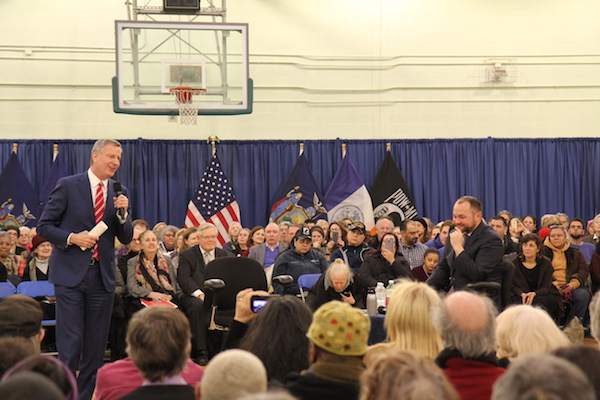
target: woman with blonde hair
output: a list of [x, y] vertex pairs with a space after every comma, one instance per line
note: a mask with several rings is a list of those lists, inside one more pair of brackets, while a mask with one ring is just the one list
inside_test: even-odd
[[406, 351], [411, 350], [424, 357], [431, 359], [435, 359], [443, 348], [441, 336], [431, 323], [430, 311], [441, 304], [441, 299], [434, 289], [424, 283], [405, 280], [401, 280], [396, 285], [389, 302], [384, 324], [387, 332], [387, 343], [374, 346], [368, 351], [378, 352], [380, 346]]
[[510, 362], [514, 361], [517, 357], [530, 353], [549, 353], [558, 348], [572, 344], [558, 327], [548, 313], [542, 309], [528, 305], [516, 305], [508, 308], [496, 317], [496, 339], [497, 355], [498, 359], [506, 358]]

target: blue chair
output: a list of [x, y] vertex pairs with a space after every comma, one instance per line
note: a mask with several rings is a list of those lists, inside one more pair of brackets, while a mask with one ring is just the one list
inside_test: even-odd
[[[40, 297], [51, 297], [55, 295], [54, 286], [53, 284], [47, 281], [22, 281], [16, 289], [16, 294], [23, 294], [33, 298]], [[56, 326], [56, 320], [42, 320], [42, 326]]]
[[12, 283], [8, 282], [0, 282], [0, 298], [2, 298], [7, 297], [16, 293], [16, 289], [14, 285]]
[[306, 299], [304, 295], [304, 291], [305, 289], [309, 290], [314, 286], [321, 276], [320, 272], [317, 274], [304, 274], [299, 276], [297, 281], [300, 291], [301, 297], [304, 302], [306, 302]]

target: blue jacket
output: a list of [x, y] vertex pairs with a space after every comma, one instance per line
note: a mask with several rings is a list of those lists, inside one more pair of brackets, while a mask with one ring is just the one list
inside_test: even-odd
[[[348, 262], [348, 265], [353, 269], [355, 273], [359, 274], [362, 263], [365, 259], [366, 253], [370, 251], [376, 250], [364, 243], [358, 246], [353, 246], [347, 245], [341, 248], [336, 249], [331, 255], [330, 261], [332, 262], [338, 258]], [[346, 259], [344, 259], [344, 254], [346, 255]]]
[[[295, 249], [290, 249], [280, 254], [274, 265], [273, 272], [273, 277], [284, 275], [291, 275], [295, 281], [287, 290], [287, 294], [299, 294], [299, 289], [297, 284], [297, 280], [300, 275], [307, 274], [323, 273], [327, 270], [328, 266], [327, 262], [323, 254], [316, 250], [311, 249], [306, 253], [302, 255], [298, 253]], [[273, 283], [274, 293], [280, 294], [283, 293], [283, 286]]]

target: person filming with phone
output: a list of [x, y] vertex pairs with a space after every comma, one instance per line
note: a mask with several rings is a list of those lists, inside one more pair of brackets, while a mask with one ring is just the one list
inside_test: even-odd
[[361, 266], [360, 275], [367, 287], [375, 287], [379, 281], [385, 284], [390, 280], [395, 280], [403, 277], [412, 279], [411, 271], [408, 263], [402, 254], [397, 253], [398, 245], [398, 238], [392, 233], [386, 233], [381, 239], [379, 246], [377, 250], [368, 254]]

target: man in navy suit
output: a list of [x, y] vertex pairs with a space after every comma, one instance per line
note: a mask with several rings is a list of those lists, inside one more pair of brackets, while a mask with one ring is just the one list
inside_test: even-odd
[[[94, 144], [91, 154], [91, 165], [87, 172], [61, 179], [52, 192], [39, 223], [37, 232], [55, 245], [49, 264], [49, 281], [55, 284], [57, 325], [56, 340], [60, 360], [66, 363], [74, 373], [79, 369], [78, 382], [80, 399], [90, 400], [94, 387], [96, 371], [102, 365], [108, 335], [116, 277], [115, 273], [114, 240], [116, 236], [124, 245], [131, 241], [133, 233], [132, 221], [127, 211], [129, 203], [126, 189], [122, 188], [123, 194], [117, 196], [113, 186], [115, 182], [112, 178], [120, 166], [122, 150], [120, 143], [109, 139], [101, 139]], [[98, 217], [109, 227], [100, 237], [93, 235], [88, 232], [96, 225]], [[94, 209], [94, 205], [103, 204], [104, 211]], [[117, 208], [126, 211], [117, 216]]]
[[453, 210], [453, 221], [456, 227], [448, 236], [443, 257], [426, 283], [439, 290], [459, 290], [464, 289], [467, 284], [484, 281], [501, 282], [501, 265], [503, 254], [502, 242], [496, 232], [482, 221], [482, 206], [479, 200], [471, 196], [463, 196], [456, 201]]

